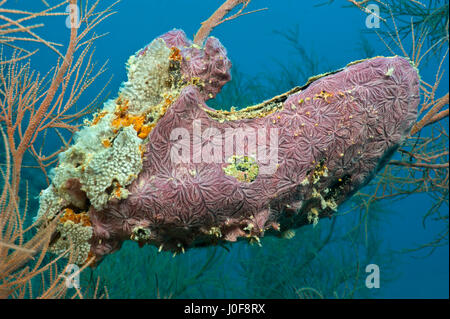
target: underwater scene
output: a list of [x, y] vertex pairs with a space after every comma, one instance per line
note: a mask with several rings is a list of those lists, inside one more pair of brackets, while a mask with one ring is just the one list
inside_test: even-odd
[[139, 0], [1, 0], [0, 11], [0, 299], [430, 299], [449, 299], [449, 61], [449, 2], [440, 0], [274, 0], [145, 1]]

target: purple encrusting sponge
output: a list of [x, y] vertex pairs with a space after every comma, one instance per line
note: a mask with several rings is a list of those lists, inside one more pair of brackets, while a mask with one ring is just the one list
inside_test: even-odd
[[52, 185], [41, 193], [41, 204], [38, 217], [62, 216], [58, 227], [59, 237], [52, 245], [53, 252], [63, 252], [72, 241], [77, 248], [77, 263], [84, 263], [91, 255], [97, 262], [120, 247], [125, 239], [136, 240], [140, 245], [151, 244], [163, 249], [183, 253], [187, 248], [211, 245], [245, 239], [256, 243], [265, 234], [281, 235], [292, 229], [307, 224], [317, 224], [320, 218], [332, 216], [340, 204], [362, 187], [380, 170], [405, 138], [416, 119], [419, 100], [419, 74], [409, 60], [401, 57], [379, 57], [353, 62], [343, 69], [311, 78], [305, 86], [298, 87], [259, 104], [239, 110], [223, 111], [209, 108], [204, 102], [214, 97], [230, 79], [231, 62], [218, 39], [209, 37], [202, 48], [192, 43], [181, 30], [173, 30], [158, 38], [130, 58], [127, 64], [128, 80], [121, 88], [117, 99], [108, 101], [101, 112], [79, 132], [74, 145], [61, 155], [59, 163], [53, 174]]

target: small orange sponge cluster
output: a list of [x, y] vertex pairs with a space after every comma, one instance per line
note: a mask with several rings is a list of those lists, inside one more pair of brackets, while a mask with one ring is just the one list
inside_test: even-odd
[[116, 117], [112, 122], [112, 126], [116, 129], [116, 133], [120, 127], [127, 127], [133, 124], [133, 128], [137, 131], [138, 137], [142, 139], [146, 138], [151, 131], [153, 125], [145, 125], [144, 123], [145, 119], [145, 115], [135, 116], [131, 115], [127, 113], [128, 107], [128, 100], [123, 101], [120, 97], [117, 100], [117, 108], [115, 113]]
[[60, 223], [64, 224], [65, 222], [70, 221], [71, 221], [76, 224], [82, 224], [82, 226], [91, 226], [91, 223], [89, 217], [86, 213], [75, 213], [72, 209], [68, 208], [64, 208], [64, 213], [60, 220]]
[[171, 53], [169, 57], [170, 60], [175, 61], [181, 62], [182, 60], [182, 55], [180, 54], [181, 50], [176, 47], [171, 47]]
[[91, 125], [95, 125], [99, 123], [98, 122], [108, 113], [106, 112], [102, 112], [98, 114], [97, 115], [93, 120], [91, 124]]

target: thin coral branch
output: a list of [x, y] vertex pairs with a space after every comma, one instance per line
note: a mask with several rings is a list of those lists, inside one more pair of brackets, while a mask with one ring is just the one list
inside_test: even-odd
[[390, 161], [389, 164], [392, 165], [403, 166], [408, 167], [412, 167], [431, 168], [447, 168], [449, 167], [449, 163], [437, 164], [417, 163], [414, 163], [398, 161]]
[[434, 105], [422, 119], [417, 122], [413, 127], [410, 134], [413, 135], [417, 134], [422, 128], [426, 126], [434, 123], [448, 116], [448, 109], [438, 113], [443, 107], [449, 104], [449, 93], [448, 93], [437, 100]]
[[[252, 0], [227, 0], [212, 14], [210, 18], [205, 21], [201, 23], [201, 27], [196, 34], [194, 38], [194, 43], [200, 46], [202, 45], [204, 41], [209, 35], [214, 28], [224, 22], [229, 21], [241, 16], [252, 13], [258, 12], [263, 10], [267, 10], [267, 8], [258, 9], [248, 12], [243, 12], [248, 5]], [[225, 18], [227, 14], [231, 12], [237, 5], [242, 5], [238, 12], [234, 14], [229, 17]]]

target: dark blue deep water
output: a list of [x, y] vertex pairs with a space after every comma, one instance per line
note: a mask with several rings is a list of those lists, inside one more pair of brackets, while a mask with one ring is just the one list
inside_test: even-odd
[[[439, 208], [447, 220], [422, 219], [435, 201], [429, 194], [421, 193], [378, 202], [366, 213], [355, 210], [347, 214], [340, 214], [353, 207], [352, 199], [341, 208], [332, 229], [332, 221], [321, 221], [317, 227], [304, 227], [291, 239], [264, 238], [260, 247], [241, 242], [227, 247], [229, 251], [220, 247], [187, 251], [185, 255], [174, 257], [168, 253], [157, 254], [155, 247], [138, 248], [134, 242], [127, 242], [120, 251], [109, 256], [94, 271], [88, 270], [83, 276], [83, 282], [88, 283], [91, 277], [99, 276], [113, 298], [152, 298], [161, 297], [184, 298], [436, 298], [449, 298], [449, 248], [447, 242], [433, 250], [429, 248], [409, 251], [434, 240], [444, 228], [448, 230], [448, 202]], [[240, 81], [238, 86], [228, 83], [223, 91], [211, 105], [225, 108], [231, 105], [242, 106], [271, 97], [296, 85], [303, 85], [309, 76], [341, 68], [352, 61], [376, 55], [391, 55], [373, 30], [366, 27], [366, 15], [343, 0], [327, 1], [253, 0], [248, 10], [267, 7], [268, 10], [244, 16], [219, 26], [211, 32], [226, 48], [233, 65], [233, 81]], [[109, 98], [115, 98], [122, 81], [126, 80], [125, 63], [128, 57], [160, 35], [174, 28], [182, 28], [191, 39], [202, 23], [222, 2], [218, 0], [180, 0], [164, 1], [122, 0], [115, 8], [116, 13], [96, 28], [96, 34], [107, 34], [96, 42], [94, 58], [100, 64], [108, 60], [108, 69], [86, 93], [78, 104], [88, 103], [112, 76], [106, 91], [110, 93]], [[41, 34], [55, 42], [66, 43], [70, 31], [65, 26], [65, 17], [54, 17], [47, 20]], [[432, 81], [445, 48], [421, 64], [420, 73], [423, 79]], [[32, 58], [32, 66], [44, 73], [56, 62], [56, 56], [44, 49], [45, 54], [39, 54]], [[377, 264], [380, 270], [380, 287], [371, 289], [365, 286], [366, 275], [365, 269], [368, 264]], [[42, 177], [28, 172], [33, 197], [46, 185]], [[43, 9], [43, 2], [36, 0], [28, 0], [13, 4], [28, 10]], [[443, 77], [438, 96], [448, 93], [448, 72]], [[283, 37], [298, 29], [295, 43], [291, 43]], [[383, 23], [376, 30], [392, 44], [383, 33], [389, 29]], [[411, 46], [411, 37], [406, 37], [403, 42], [408, 51]], [[399, 23], [410, 23], [407, 11]], [[438, 5], [444, 5], [446, 1], [422, 1]], [[382, 16], [389, 20], [389, 15], [382, 11]], [[104, 0], [101, 7], [113, 1]], [[36, 201], [31, 215], [37, 211]], [[443, 66], [448, 69], [448, 57]], [[295, 44], [304, 51], [295, 50]], [[331, 239], [326, 240], [331, 231]]]

